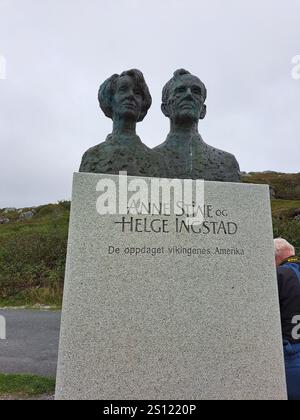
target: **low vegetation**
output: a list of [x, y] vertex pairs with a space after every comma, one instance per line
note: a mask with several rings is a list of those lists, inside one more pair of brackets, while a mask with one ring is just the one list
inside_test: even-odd
[[300, 209], [300, 201], [273, 200], [272, 205], [273, 223], [274, 237], [282, 237], [286, 239], [295, 246], [297, 255], [300, 255], [300, 220], [295, 220], [295, 211]]
[[52, 204], [36, 208], [34, 215], [30, 220], [18, 220], [16, 211], [4, 215], [11, 221], [6, 224], [0, 225], [0, 306], [30, 306], [38, 304], [56, 306], [61, 306], [66, 253], [70, 202], [61, 202], [56, 205]]
[[271, 186], [277, 199], [286, 200], [300, 200], [300, 173], [296, 174], [287, 174], [283, 173], [271, 172], [256, 173], [252, 173], [246, 174], [242, 177], [244, 183], [267, 184]]
[[0, 397], [7, 395], [18, 397], [30, 397], [44, 395], [53, 395], [55, 390], [55, 380], [50, 378], [41, 377], [32, 375], [12, 374], [0, 374]]
[[[0, 306], [28, 306], [45, 305], [57, 308], [61, 307], [67, 243], [70, 202], [64, 201], [55, 204], [50, 204], [34, 208], [22, 209], [22, 212], [33, 212], [31, 219], [20, 219], [20, 210], [0, 211], [0, 219], [9, 219], [8, 223], [0, 224]], [[300, 208], [300, 175], [269, 173], [255, 173], [244, 175], [243, 181], [249, 183], [268, 183], [275, 192], [276, 199], [272, 201], [273, 224], [275, 237], [281, 236], [290, 241], [296, 248], [298, 254], [300, 255], [300, 220], [296, 220], [295, 216]]]

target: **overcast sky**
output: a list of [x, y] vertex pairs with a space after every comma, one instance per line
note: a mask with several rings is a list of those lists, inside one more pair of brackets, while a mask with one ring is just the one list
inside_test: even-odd
[[156, 0], [0, 0], [0, 55], [6, 58], [6, 80], [0, 80], [0, 208], [9, 206], [24, 207], [71, 198], [72, 173], [78, 170], [83, 151], [103, 141], [111, 129], [111, 120], [107, 119], [98, 107], [97, 94], [99, 84], [111, 75], [132, 68], [142, 69], [154, 100], [146, 119], [138, 125], [138, 132], [143, 142], [152, 147], [164, 141], [170, 124], [160, 111], [161, 89], [177, 68], [185, 68], [198, 76], [206, 83], [208, 90], [208, 111], [206, 119], [200, 123], [200, 131], [206, 143], [235, 154], [243, 171], [266, 171], [299, 172], [300, 109], [300, 82], [292, 78], [292, 57], [300, 54], [300, 0], [295, 0]]

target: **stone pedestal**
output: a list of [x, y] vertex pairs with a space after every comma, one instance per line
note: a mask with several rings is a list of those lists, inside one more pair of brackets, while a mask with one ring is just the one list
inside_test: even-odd
[[[174, 216], [134, 216], [133, 220], [139, 219], [137, 232], [128, 224], [122, 225], [122, 215], [99, 215], [96, 206], [99, 198], [98, 181], [106, 177], [118, 184], [120, 177], [81, 173], [74, 176], [73, 192], [57, 381], [56, 399], [286, 399], [286, 392], [277, 286], [274, 258], [269, 186], [211, 182], [205, 182], [206, 225], [191, 232], [180, 228], [181, 218]], [[167, 220], [163, 231], [157, 232], [161, 220]], [[143, 222], [155, 221], [153, 230]]]

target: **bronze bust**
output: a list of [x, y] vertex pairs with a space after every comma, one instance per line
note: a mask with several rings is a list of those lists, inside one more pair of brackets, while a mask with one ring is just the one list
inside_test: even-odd
[[187, 178], [229, 182], [240, 182], [240, 170], [238, 162], [232, 154], [217, 149], [206, 144], [202, 138], [198, 131], [198, 126], [199, 120], [204, 119], [206, 112], [206, 107], [205, 103], [207, 96], [207, 91], [205, 86], [201, 80], [184, 69], [175, 71], [173, 78], [167, 83], [163, 89], [161, 109], [165, 116], [170, 119], [170, 131], [165, 142], [154, 149], [162, 155], [166, 172], [160, 175], [169, 178]]
[[119, 75], [115, 74], [105, 81], [100, 87], [98, 97], [100, 106], [105, 115], [113, 120], [113, 131], [108, 136], [104, 142], [89, 149], [83, 156], [80, 168], [80, 172], [84, 172], [110, 174], [119, 174], [120, 171], [127, 171], [127, 175], [138, 176], [155, 177], [159, 176], [161, 170], [160, 157], [158, 153], [153, 151], [141, 142], [141, 140], [136, 133], [136, 124], [144, 119], [152, 102], [151, 96], [143, 75], [139, 70], [134, 69], [123, 72]]
[[240, 170], [238, 162], [232, 154], [217, 149], [206, 144], [198, 131], [199, 120], [204, 119], [206, 114], [206, 107], [207, 89], [201, 80], [187, 71], [182, 69], [175, 71], [174, 75], [163, 89], [161, 110], [170, 120], [170, 131], [165, 142], [152, 150], [142, 143], [136, 132], [136, 124], [144, 119], [152, 102], [151, 96], [143, 75], [139, 70], [133, 69], [112, 76], [100, 86], [98, 97], [100, 106], [105, 115], [113, 120], [113, 132], [109, 134], [104, 142], [89, 149], [83, 156], [79, 172], [117, 174], [121, 171], [126, 171], [128, 175], [167, 178], [194, 179], [229, 182], [240, 182]]

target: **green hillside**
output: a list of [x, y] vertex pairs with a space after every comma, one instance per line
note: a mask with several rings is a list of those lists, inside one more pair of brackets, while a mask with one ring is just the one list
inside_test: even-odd
[[[70, 202], [63, 201], [56, 204], [50, 204], [33, 208], [19, 210], [15, 209], [0, 209], [0, 306], [40, 305], [61, 306], [67, 242]], [[281, 236], [290, 241], [296, 248], [300, 256], [300, 220], [294, 219], [300, 212], [300, 174], [295, 175], [271, 173], [254, 173], [243, 176], [243, 181], [249, 183], [268, 183], [275, 191], [276, 199], [272, 201], [274, 232], [275, 237]]]
[[[247, 183], [262, 184], [268, 184], [271, 188], [273, 221], [274, 231], [274, 237], [284, 237], [295, 246], [297, 254], [300, 255], [300, 173], [296, 174], [288, 174], [272, 172], [257, 173], [253, 173], [245, 174], [242, 178], [243, 182]], [[299, 220], [295, 220], [297, 216]]]
[[[34, 216], [29, 220], [19, 220], [20, 215], [16, 210], [4, 214], [0, 209], [0, 218], [10, 219], [10, 223], [0, 224], [0, 306], [6, 306], [33, 305], [38, 304], [54, 306], [61, 304], [66, 253], [70, 203], [65, 202], [37, 207], [34, 211]], [[22, 209], [25, 213], [29, 209]]]
[[273, 172], [255, 173], [244, 174], [242, 178], [243, 182], [247, 183], [262, 184], [267, 184], [271, 186], [274, 192], [276, 199], [287, 200], [300, 200], [300, 173], [296, 174], [289, 174]]

